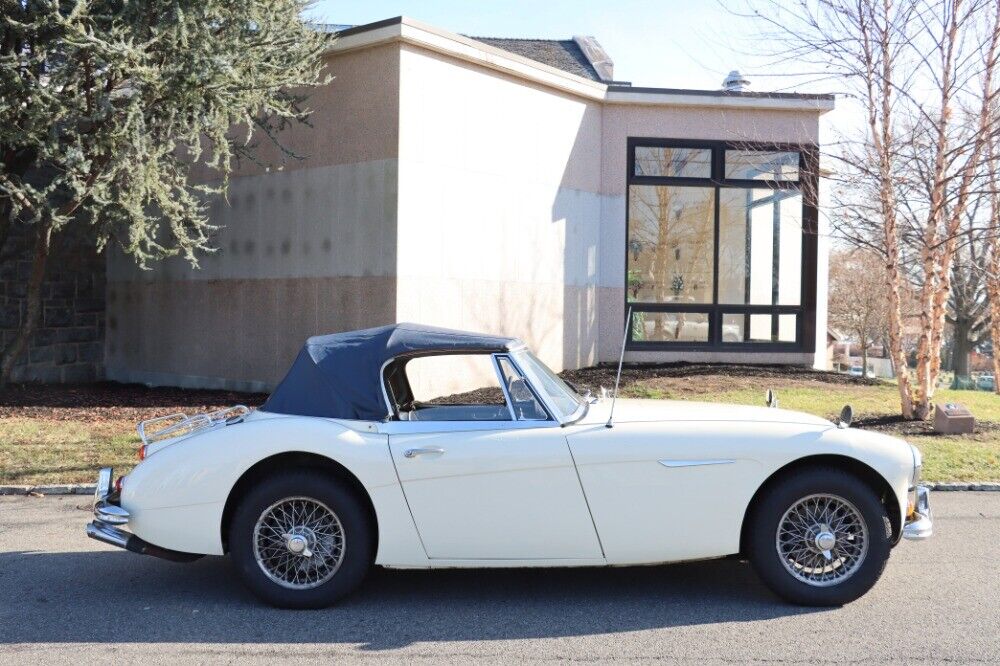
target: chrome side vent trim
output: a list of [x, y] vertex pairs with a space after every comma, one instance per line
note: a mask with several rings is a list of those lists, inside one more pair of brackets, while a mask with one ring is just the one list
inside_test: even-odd
[[715, 465], [730, 464], [734, 463], [736, 459], [707, 459], [697, 460], [675, 459], [666, 459], [657, 461], [662, 465], [669, 468]]

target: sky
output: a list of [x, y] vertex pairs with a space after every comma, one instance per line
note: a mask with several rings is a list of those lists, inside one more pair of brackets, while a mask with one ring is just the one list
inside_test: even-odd
[[[476, 36], [568, 39], [575, 35], [595, 36], [615, 62], [615, 78], [643, 86], [709, 89], [718, 89], [729, 70], [738, 69], [750, 78], [752, 91], [788, 90], [788, 79], [768, 76], [775, 68], [754, 52], [753, 22], [733, 14], [747, 8], [743, 0], [478, 0], [354, 0], [318, 0], [310, 16], [332, 23], [357, 25], [402, 15], [457, 33]], [[831, 92], [817, 87], [799, 85], [800, 92]]]

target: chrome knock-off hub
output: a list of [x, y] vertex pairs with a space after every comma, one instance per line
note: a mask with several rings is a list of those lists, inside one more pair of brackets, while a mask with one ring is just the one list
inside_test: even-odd
[[818, 550], [827, 552], [832, 550], [836, 544], [836, 536], [826, 529], [825, 529], [817, 534], [815, 538], [815, 545]]
[[290, 534], [286, 536], [286, 547], [289, 552], [297, 555], [310, 556], [309, 541], [306, 536], [299, 534]]

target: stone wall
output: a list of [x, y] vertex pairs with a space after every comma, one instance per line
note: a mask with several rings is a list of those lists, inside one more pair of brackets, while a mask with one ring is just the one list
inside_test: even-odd
[[[105, 307], [105, 256], [94, 252], [92, 242], [63, 233], [55, 236], [43, 290], [43, 315], [29, 345], [18, 361], [12, 375], [12, 381], [34, 381], [52, 383], [68, 383], [85, 382], [103, 378]], [[0, 340], [5, 348], [14, 337], [26, 310], [25, 293], [32, 262], [31, 239], [25, 228], [16, 226], [0, 253]]]

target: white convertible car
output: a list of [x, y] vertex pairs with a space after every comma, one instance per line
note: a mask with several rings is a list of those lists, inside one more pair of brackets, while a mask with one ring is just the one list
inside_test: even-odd
[[[111, 468], [101, 469], [88, 536], [115, 546], [176, 561], [229, 553], [242, 580], [262, 600], [281, 607], [326, 607], [356, 588], [372, 565], [402, 568], [624, 566], [743, 555], [773, 591], [791, 602], [813, 605], [845, 604], [865, 593], [879, 578], [899, 538], [924, 539], [933, 532], [927, 490], [919, 484], [921, 454], [902, 440], [775, 408], [661, 401], [595, 399], [579, 395], [517, 340], [406, 324], [310, 338], [280, 385], [258, 411], [239, 406], [211, 414], [170, 416], [140, 423], [141, 461], [129, 475], [112, 482]], [[474, 405], [420, 400], [414, 395], [414, 373], [422, 361], [470, 358], [488, 367], [498, 390], [477, 392]]]

